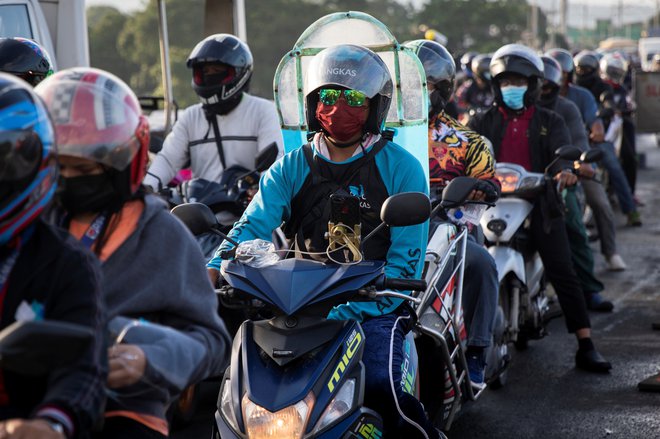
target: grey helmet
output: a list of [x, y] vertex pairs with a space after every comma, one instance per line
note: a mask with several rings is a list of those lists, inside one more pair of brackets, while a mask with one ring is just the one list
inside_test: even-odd
[[618, 84], [622, 84], [626, 75], [628, 67], [627, 62], [622, 57], [615, 54], [607, 54], [601, 59], [599, 63], [601, 74], [604, 78], [609, 80]]
[[456, 67], [454, 59], [444, 46], [434, 41], [428, 40], [420, 39], [404, 43], [405, 46], [413, 50], [422, 63], [424, 69], [427, 82], [433, 85], [434, 89], [430, 96], [431, 105], [430, 112], [437, 112], [445, 107], [451, 96], [454, 90], [455, 83]]
[[363, 131], [377, 134], [382, 131], [390, 105], [392, 99], [393, 85], [389, 70], [383, 60], [375, 53], [369, 49], [361, 46], [347, 44], [334, 46], [324, 49], [315, 56], [308, 66], [304, 90], [305, 95], [308, 132], [320, 131], [321, 127], [316, 118], [316, 109], [319, 99], [319, 89], [328, 86], [336, 86], [363, 92], [370, 100], [370, 112]]
[[498, 49], [493, 55], [490, 65], [490, 69], [495, 97], [499, 105], [503, 105], [502, 95], [499, 84], [499, 79], [503, 74], [510, 73], [514, 73], [528, 78], [528, 88], [524, 96], [524, 106], [528, 107], [534, 104], [540, 92], [542, 80], [544, 77], [544, 67], [541, 58], [529, 47], [519, 44], [508, 44]]

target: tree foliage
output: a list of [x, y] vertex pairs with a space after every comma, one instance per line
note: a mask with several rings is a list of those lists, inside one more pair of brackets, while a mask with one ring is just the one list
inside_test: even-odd
[[[400, 42], [423, 37], [423, 26], [440, 31], [448, 37], [448, 48], [456, 53], [470, 49], [482, 52], [494, 51], [503, 44], [520, 41], [527, 25], [530, 8], [526, 0], [428, 0], [418, 9], [401, 0], [246, 0], [248, 43], [255, 58], [255, 69], [251, 85], [251, 92], [272, 99], [272, 80], [279, 61], [292, 47], [302, 32], [312, 23], [327, 13], [352, 10], [365, 12], [384, 22]], [[149, 0], [144, 10], [126, 16], [113, 8], [103, 6], [89, 7], [88, 13], [91, 65], [113, 72], [122, 78], [139, 94], [162, 94], [158, 28], [157, 0]], [[204, 0], [166, 0], [174, 96], [182, 107], [198, 101], [190, 86], [190, 70], [186, 68], [185, 62], [191, 50], [202, 38]], [[541, 15], [539, 25], [544, 37], [545, 17]]]

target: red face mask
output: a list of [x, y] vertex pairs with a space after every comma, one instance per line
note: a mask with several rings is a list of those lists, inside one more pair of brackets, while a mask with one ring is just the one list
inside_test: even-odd
[[341, 142], [347, 142], [363, 132], [363, 128], [368, 118], [369, 110], [368, 106], [353, 107], [348, 105], [344, 99], [340, 99], [333, 105], [326, 105], [319, 101], [316, 111], [316, 117], [322, 127], [332, 139]]

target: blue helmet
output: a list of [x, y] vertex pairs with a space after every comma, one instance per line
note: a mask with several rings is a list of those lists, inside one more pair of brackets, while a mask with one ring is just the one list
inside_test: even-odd
[[7, 244], [24, 229], [35, 220], [52, 198], [57, 185], [58, 169], [56, 159], [56, 148], [54, 130], [46, 108], [27, 83], [9, 74], [0, 73], [0, 245]]

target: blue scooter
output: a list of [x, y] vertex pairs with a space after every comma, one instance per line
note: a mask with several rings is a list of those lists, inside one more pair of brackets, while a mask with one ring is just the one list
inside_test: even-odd
[[[385, 278], [383, 261], [364, 261], [348, 265], [332, 264], [309, 260], [284, 259], [267, 266], [256, 268], [237, 260], [225, 262], [222, 273], [228, 285], [218, 291], [222, 300], [237, 300], [248, 306], [260, 306], [272, 313], [272, 319], [244, 321], [234, 339], [231, 362], [222, 381], [212, 438], [382, 438], [383, 422], [379, 414], [363, 405], [365, 368], [362, 361], [365, 338], [359, 322], [330, 320], [325, 318], [332, 307], [349, 301], [372, 300], [386, 296], [406, 299], [416, 303], [419, 299], [388, 290], [426, 290], [426, 281], [420, 280]], [[383, 205], [381, 213], [382, 226], [409, 226], [426, 221], [430, 215], [430, 201], [426, 195], [419, 193], [403, 193], [390, 196]], [[173, 212], [196, 234], [214, 230], [219, 234], [213, 214], [205, 205], [192, 203], [176, 207]], [[472, 188], [460, 181], [444, 190], [444, 198], [467, 197]], [[409, 353], [405, 360], [416, 363], [415, 343], [410, 337], [406, 341]], [[413, 389], [418, 390], [417, 377], [408, 377]], [[410, 370], [418, 370], [415, 364]]]

